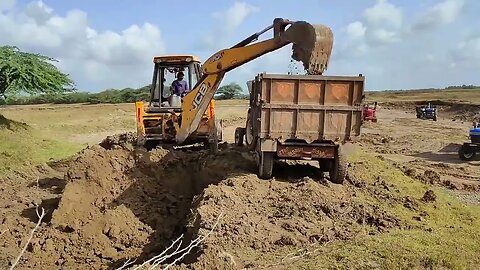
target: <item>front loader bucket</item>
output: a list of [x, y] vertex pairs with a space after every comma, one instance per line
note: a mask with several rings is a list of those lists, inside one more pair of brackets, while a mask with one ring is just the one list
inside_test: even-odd
[[320, 75], [327, 69], [333, 46], [333, 34], [331, 29], [324, 25], [317, 24], [313, 25], [304, 21], [296, 21], [282, 34], [282, 38], [293, 43], [292, 51], [292, 59], [302, 62], [307, 74], [314, 75]]

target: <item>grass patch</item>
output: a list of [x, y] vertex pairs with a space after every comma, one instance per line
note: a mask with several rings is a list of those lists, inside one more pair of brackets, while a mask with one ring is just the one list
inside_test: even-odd
[[72, 155], [83, 148], [83, 145], [59, 141], [45, 138], [37, 131], [26, 124], [7, 119], [6, 117], [0, 116], [0, 145], [0, 174], [4, 174], [15, 170], [19, 170], [25, 167], [68, 157]]
[[[335, 268], [342, 269], [362, 268], [367, 269], [373, 268], [388, 269], [437, 269], [441, 268], [456, 269], [477, 269], [480, 262], [480, 205], [469, 205], [444, 192], [441, 188], [433, 188], [410, 178], [388, 161], [383, 160], [365, 152], [360, 151], [350, 157], [354, 165], [351, 173], [367, 185], [372, 185], [376, 182], [383, 181], [389, 185], [390, 192], [395, 199], [402, 199], [408, 196], [415, 199], [418, 204], [415, 210], [404, 207], [402, 200], [395, 202], [381, 199], [370, 193], [366, 189], [358, 188], [357, 195], [354, 199], [366, 204], [373, 204], [379, 206], [388, 213], [400, 219], [404, 226], [387, 231], [389, 232], [373, 235], [360, 235], [352, 241], [337, 241], [321, 249], [314, 258], [296, 263], [295, 267], [303, 269]], [[436, 202], [426, 203], [420, 200], [427, 189], [432, 189], [437, 197]], [[423, 215], [420, 221], [413, 218]]]
[[400, 91], [375, 91], [367, 92], [366, 95], [367, 100], [372, 101], [384, 102], [407, 101], [439, 100], [442, 101], [468, 101], [469, 103], [480, 104], [480, 94], [479, 96], [480, 89], [447, 89], [443, 90], [422, 90]]

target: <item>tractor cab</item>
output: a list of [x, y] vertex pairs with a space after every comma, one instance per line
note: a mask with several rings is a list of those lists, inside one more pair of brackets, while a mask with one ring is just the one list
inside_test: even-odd
[[362, 115], [362, 120], [364, 121], [368, 121], [377, 122], [376, 111], [377, 107], [377, 103], [376, 101], [372, 104], [366, 104], [363, 106]]
[[187, 55], [179, 55], [175, 56], [158, 56], [153, 58], [154, 66], [153, 76], [150, 94], [150, 101], [146, 110], [148, 112], [164, 112], [172, 110], [179, 112], [181, 111], [181, 104], [180, 97], [174, 96], [172, 84], [177, 78], [177, 76], [180, 72], [184, 74], [184, 80], [187, 86], [187, 93], [192, 90], [201, 77], [201, 66], [200, 62], [196, 57]]

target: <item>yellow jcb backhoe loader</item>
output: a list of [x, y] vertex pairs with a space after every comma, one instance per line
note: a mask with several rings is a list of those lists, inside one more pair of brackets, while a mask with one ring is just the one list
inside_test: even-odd
[[[225, 75], [229, 71], [270, 52], [274, 51], [292, 43], [292, 59], [303, 62], [304, 67], [308, 74], [322, 74], [327, 67], [333, 46], [333, 34], [330, 28], [323, 25], [313, 25], [304, 21], [292, 21], [280, 18], [275, 18], [272, 25], [254, 34], [230, 48], [222, 50], [214, 54], [201, 66], [199, 60], [193, 56], [166, 56], [154, 58], [154, 71], [150, 102], [146, 108], [143, 102], [136, 102], [136, 113], [138, 142], [150, 148], [160, 144], [182, 145], [202, 143], [215, 152], [218, 148], [218, 142], [222, 140], [222, 122], [215, 119], [214, 103], [213, 97]], [[180, 104], [169, 98], [169, 88], [165, 84], [167, 75], [176, 74], [181, 71], [187, 71], [190, 90], [182, 99]], [[273, 28], [273, 38], [251, 44], [263, 34]]]
[[[170, 85], [180, 72], [185, 74], [187, 84], [189, 89], [193, 89], [193, 87], [202, 77], [200, 60], [196, 57], [192, 55], [165, 55], [153, 57], [154, 68], [152, 84], [149, 103], [145, 106], [144, 102], [136, 102], [137, 143], [144, 146], [149, 150], [155, 147], [159, 144], [168, 144], [175, 145], [176, 133], [178, 129], [178, 122], [180, 121], [183, 108], [177, 104], [173, 104], [172, 95], [172, 90]], [[214, 100], [212, 99], [195, 132], [182, 144], [188, 144], [203, 143], [207, 145], [212, 141], [211, 133], [216, 123], [218, 133], [216, 137], [221, 141], [222, 137], [222, 122], [214, 119]]]

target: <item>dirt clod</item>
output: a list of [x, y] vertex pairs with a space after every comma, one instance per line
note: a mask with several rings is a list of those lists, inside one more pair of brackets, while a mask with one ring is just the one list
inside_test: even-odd
[[108, 150], [112, 149], [116, 149], [129, 147], [131, 150], [131, 147], [135, 145], [136, 140], [136, 136], [135, 133], [131, 132], [129, 133], [125, 133], [109, 136], [102, 141], [99, 145]]
[[429, 203], [427, 202], [435, 202], [436, 200], [436, 195], [433, 190], [427, 190], [424, 195], [423, 194], [422, 201]]
[[423, 178], [422, 180], [426, 183], [433, 184], [440, 183], [440, 175], [436, 172], [432, 170], [425, 170], [423, 174]]

